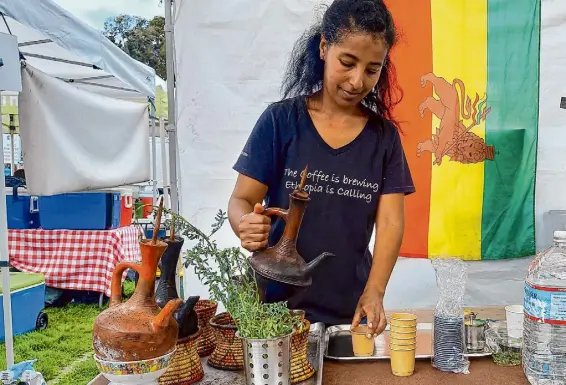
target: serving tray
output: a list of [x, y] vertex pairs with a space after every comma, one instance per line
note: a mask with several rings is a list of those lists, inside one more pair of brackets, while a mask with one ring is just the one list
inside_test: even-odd
[[[337, 325], [326, 328], [324, 343], [324, 357], [333, 360], [360, 361], [386, 360], [390, 358], [389, 343], [389, 325], [382, 334], [375, 339], [375, 344], [374, 355], [365, 357], [358, 357], [354, 356], [351, 340], [350, 329], [350, 325]], [[415, 355], [416, 359], [427, 359], [432, 357], [432, 323], [417, 323], [417, 339]], [[487, 348], [483, 351], [471, 353], [466, 352], [464, 355], [469, 358], [476, 357], [484, 357], [492, 354]]]

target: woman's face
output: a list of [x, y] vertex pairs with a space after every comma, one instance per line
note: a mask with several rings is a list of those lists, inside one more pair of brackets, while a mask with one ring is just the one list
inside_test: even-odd
[[321, 57], [325, 62], [324, 84], [325, 92], [332, 97], [337, 105], [345, 107], [355, 106], [363, 100], [376, 85], [379, 79], [388, 50], [385, 40], [366, 33], [351, 33], [346, 35], [337, 43], [329, 45], [323, 36], [320, 47]]

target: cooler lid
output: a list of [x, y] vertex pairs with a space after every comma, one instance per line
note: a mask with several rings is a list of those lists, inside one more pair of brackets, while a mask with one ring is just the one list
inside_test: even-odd
[[[27, 189], [24, 187], [17, 187], [18, 195], [28, 196]], [[9, 196], [13, 195], [13, 192], [14, 188], [10, 187], [5, 187], [5, 192], [8, 197], [9, 194]]]
[[[11, 292], [40, 284], [44, 283], [45, 279], [43, 274], [35, 273], [11, 272], [10, 275], [10, 284]], [[0, 293], [3, 293], [3, 287], [0, 281]]]

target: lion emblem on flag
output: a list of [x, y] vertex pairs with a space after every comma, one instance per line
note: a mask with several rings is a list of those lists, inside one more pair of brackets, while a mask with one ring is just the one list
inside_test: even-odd
[[[477, 92], [473, 102], [466, 94], [464, 83], [459, 79], [454, 79], [451, 84], [443, 78], [431, 73], [421, 76], [421, 86], [425, 87], [430, 82], [438, 96], [438, 100], [432, 96], [427, 97], [419, 106], [419, 112], [422, 118], [427, 109], [440, 120], [440, 124], [431, 138], [417, 145], [417, 156], [421, 156], [423, 152], [427, 151], [435, 155], [433, 164], [440, 165], [445, 155], [452, 161], [467, 164], [477, 163], [494, 159], [494, 146], [486, 145], [485, 140], [470, 130], [484, 120], [492, 108], [488, 107], [486, 94], [481, 100]], [[471, 119], [470, 125], [466, 126], [463, 121]]]

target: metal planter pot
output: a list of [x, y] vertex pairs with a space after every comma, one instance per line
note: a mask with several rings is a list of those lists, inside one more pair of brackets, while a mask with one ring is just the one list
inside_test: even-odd
[[280, 385], [290, 385], [291, 349], [291, 339], [293, 332], [288, 335], [272, 339], [243, 339], [244, 365], [246, 380], [247, 385], [269, 384]]

